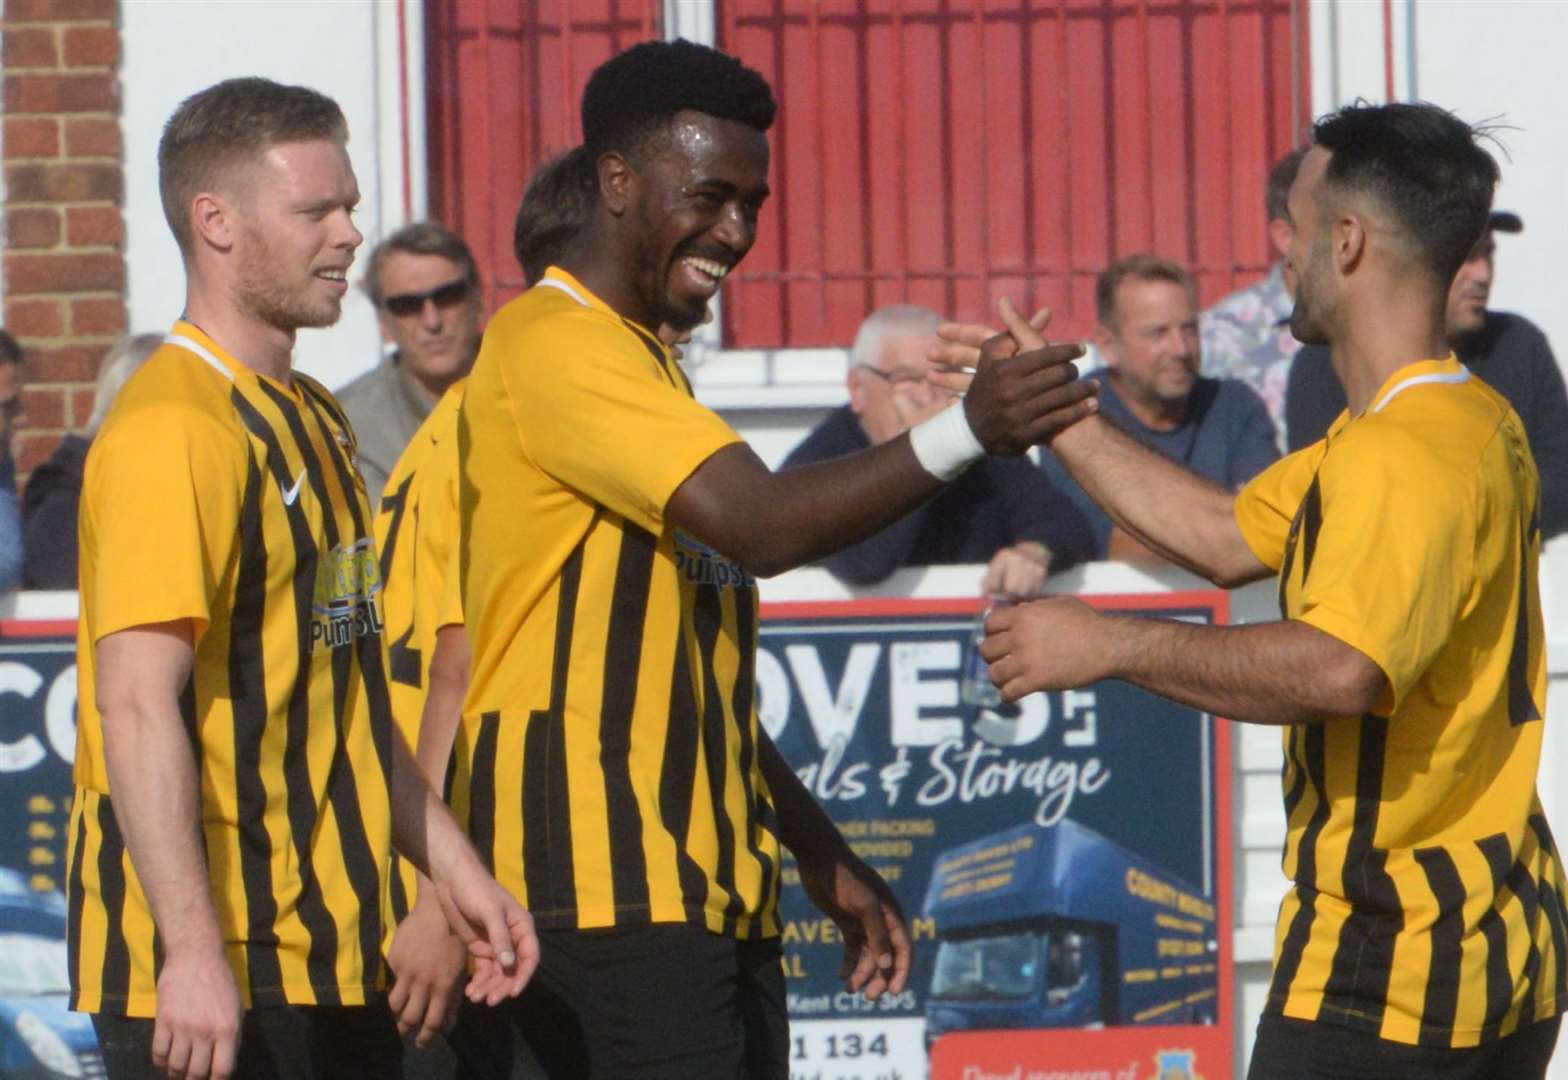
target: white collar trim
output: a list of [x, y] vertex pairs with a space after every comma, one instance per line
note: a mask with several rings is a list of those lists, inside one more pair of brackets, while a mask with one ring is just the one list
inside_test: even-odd
[[1433, 383], [1461, 384], [1471, 379], [1471, 373], [1467, 368], [1457, 372], [1439, 372], [1412, 376], [1403, 380], [1390, 389], [1370, 411], [1376, 413], [1381, 411], [1399, 394], [1405, 390], [1417, 385]]

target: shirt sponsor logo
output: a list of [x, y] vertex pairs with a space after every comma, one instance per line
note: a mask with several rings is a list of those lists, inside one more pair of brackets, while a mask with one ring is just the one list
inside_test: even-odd
[[675, 553], [677, 568], [686, 580], [695, 584], [720, 588], [752, 588], [755, 584], [754, 578], [738, 563], [696, 540], [683, 532], [677, 531], [675, 537]]
[[363, 537], [349, 545], [341, 546], [325, 555], [319, 560], [313, 598], [313, 617], [309, 635], [312, 651], [320, 644], [332, 649], [348, 645], [369, 634], [380, 634], [384, 627], [377, 599], [382, 587], [379, 566], [371, 537]]

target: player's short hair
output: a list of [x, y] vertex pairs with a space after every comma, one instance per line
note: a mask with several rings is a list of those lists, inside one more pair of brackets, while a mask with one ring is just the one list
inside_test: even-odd
[[1394, 103], [1375, 105], [1357, 102], [1319, 119], [1313, 128], [1313, 142], [1331, 153], [1319, 197], [1347, 194], [1369, 196], [1385, 209], [1425, 268], [1446, 286], [1488, 224], [1493, 194], [1500, 175], [1496, 161], [1476, 140], [1484, 133], [1445, 110], [1427, 103]]
[[1138, 253], [1118, 258], [1097, 276], [1095, 293], [1097, 317], [1101, 325], [1108, 329], [1117, 329], [1120, 317], [1117, 299], [1118, 287], [1127, 279], [1168, 282], [1182, 287], [1196, 307], [1196, 287], [1192, 276], [1180, 265], [1170, 260], [1152, 254]]
[[550, 266], [561, 261], [567, 247], [580, 231], [587, 218], [592, 199], [590, 191], [591, 175], [584, 147], [579, 146], [552, 159], [539, 168], [530, 180], [519, 207], [513, 231], [514, 252], [528, 284], [535, 284]]
[[901, 304], [884, 307], [874, 312], [864, 320], [860, 326], [850, 352], [850, 367], [876, 367], [887, 339], [894, 336], [933, 336], [942, 319], [935, 311], [921, 307]]
[[767, 131], [775, 118], [776, 104], [766, 79], [733, 57], [706, 46], [682, 40], [643, 42], [608, 60], [592, 73], [582, 97], [582, 125], [589, 161], [596, 160], [609, 150], [634, 158], [651, 138], [662, 133], [675, 115], [686, 109], [745, 124], [759, 131]]
[[476, 289], [480, 282], [478, 267], [472, 252], [461, 238], [444, 227], [434, 222], [417, 222], [400, 228], [376, 246], [369, 258], [364, 284], [365, 292], [378, 309], [384, 296], [380, 281], [381, 271], [387, 257], [394, 253], [441, 256], [457, 264], [462, 270], [470, 290]]
[[339, 106], [330, 98], [308, 87], [284, 85], [264, 78], [249, 77], [226, 80], [184, 99], [164, 126], [158, 149], [159, 188], [165, 216], [183, 254], [191, 250], [192, 230], [189, 218], [191, 200], [204, 189], [211, 189], [220, 171], [246, 159], [254, 160], [278, 144], [319, 140], [347, 143], [347, 123]]
[[13, 365], [19, 365], [24, 362], [25, 354], [21, 345], [13, 335], [4, 329], [0, 329], [0, 364]]
[[1268, 221], [1279, 220], [1289, 221], [1288, 200], [1289, 192], [1299, 171], [1300, 165], [1309, 148], [1300, 147], [1281, 157], [1270, 169], [1267, 177], [1265, 206]]

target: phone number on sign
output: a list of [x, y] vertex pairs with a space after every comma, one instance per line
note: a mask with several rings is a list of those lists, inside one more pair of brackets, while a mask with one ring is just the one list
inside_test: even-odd
[[903, 1018], [882, 1021], [840, 1020], [794, 1021], [791, 1025], [791, 1080], [923, 1080], [928, 1069], [924, 1045], [924, 1020], [920, 1018]]

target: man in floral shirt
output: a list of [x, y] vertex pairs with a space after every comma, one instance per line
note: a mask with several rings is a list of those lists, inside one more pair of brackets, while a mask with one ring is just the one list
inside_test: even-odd
[[1290, 362], [1301, 344], [1289, 333], [1289, 318], [1294, 305], [1295, 279], [1282, 262], [1294, 232], [1285, 203], [1305, 151], [1298, 149], [1283, 157], [1269, 171], [1266, 200], [1270, 241], [1280, 258], [1263, 280], [1226, 297], [1201, 314], [1200, 323], [1204, 375], [1235, 378], [1246, 382], [1264, 401], [1278, 436], [1280, 449], [1284, 449], [1284, 401]]

